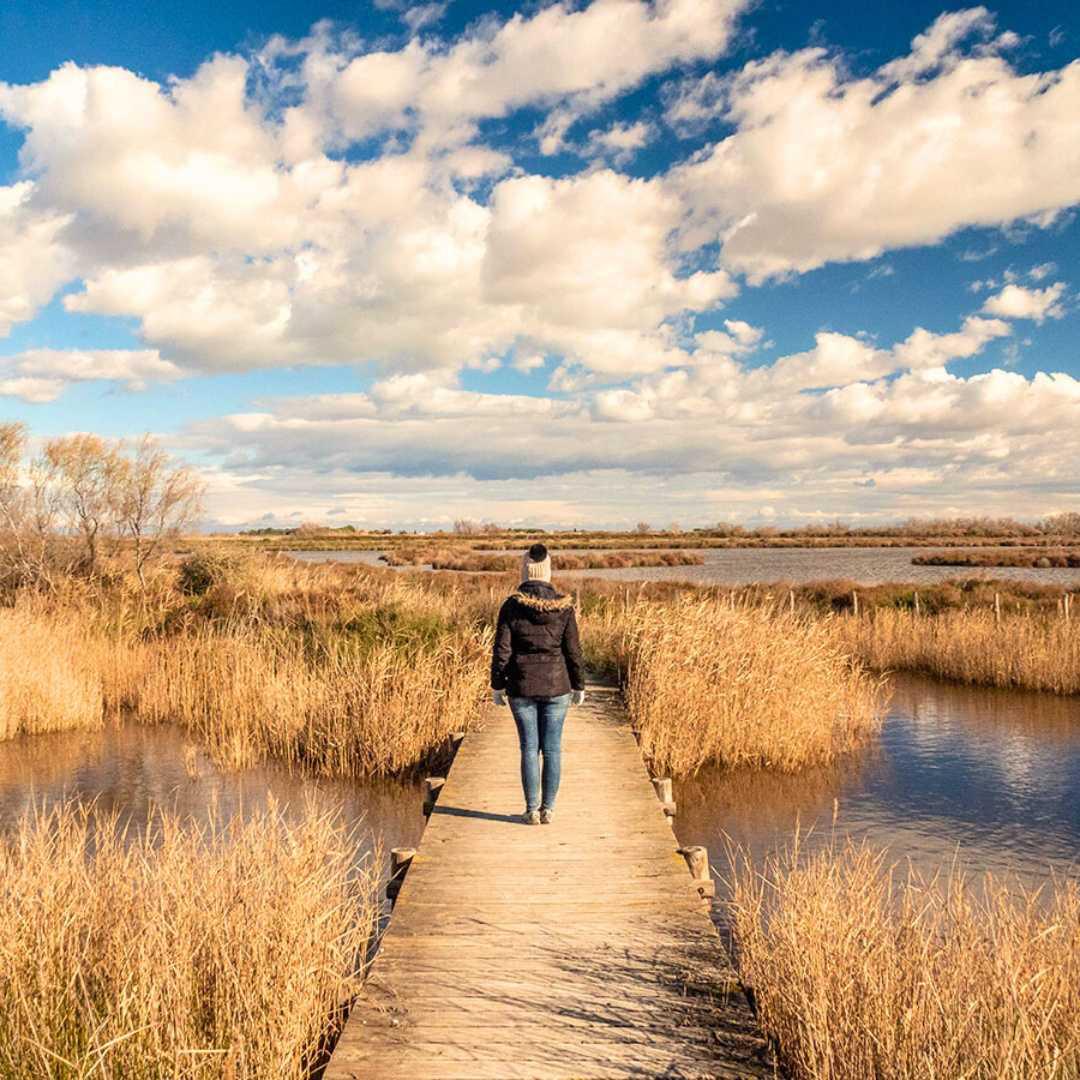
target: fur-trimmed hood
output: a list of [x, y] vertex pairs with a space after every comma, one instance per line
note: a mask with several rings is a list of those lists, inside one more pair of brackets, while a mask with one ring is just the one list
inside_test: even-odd
[[558, 594], [552, 597], [536, 596], [518, 589], [507, 598], [536, 611], [547, 612], [561, 611], [573, 606], [573, 596]]

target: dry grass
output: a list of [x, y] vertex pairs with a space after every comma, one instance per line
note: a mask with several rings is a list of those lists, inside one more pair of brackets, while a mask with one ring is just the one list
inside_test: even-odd
[[15, 608], [0, 612], [0, 738], [26, 732], [99, 727], [106, 718], [126, 714], [147, 722], [175, 722], [190, 730], [222, 766], [241, 767], [272, 758], [326, 775], [349, 776], [397, 773], [416, 765], [475, 722], [486, 690], [490, 632], [476, 612], [489, 606], [483, 595], [452, 589], [430, 589], [387, 573], [354, 573], [338, 567], [306, 567], [286, 559], [233, 560], [210, 568], [202, 594], [185, 598], [172, 587], [175, 574], [152, 581], [149, 592], [125, 590], [122, 585], [87, 591], [74, 582], [60, 594], [20, 597]]
[[165, 641], [157, 652], [138, 699], [138, 714], [145, 720], [176, 722], [191, 730], [220, 764], [241, 768], [266, 759], [282, 760], [326, 775], [358, 777], [402, 772], [445, 743], [453, 732], [471, 727], [487, 684], [487, 635], [466, 632], [446, 633], [435, 646], [410, 649], [384, 642], [369, 648], [343, 637], [315, 650], [298, 636], [250, 629], [225, 633], [205, 629]]
[[372, 933], [377, 876], [371, 866], [355, 867], [355, 838], [331, 817], [312, 817], [291, 826], [272, 811], [241, 824], [200, 831], [169, 816], [155, 817], [142, 837], [121, 834], [115, 821], [65, 806], [38, 820], [25, 818], [17, 830], [0, 838], [0, 1077], [88, 1080], [92, 1077], [159, 1078], [305, 1077], [331, 1034], [340, 1007], [358, 988], [363, 955]]
[[614, 648], [623, 671], [628, 709], [640, 737], [642, 750], [655, 769], [684, 776], [709, 763], [733, 766], [748, 764], [787, 770], [828, 761], [858, 745], [880, 728], [884, 686], [849, 657], [837, 638], [832, 620], [806, 618], [766, 608], [733, 607], [707, 600], [684, 600], [671, 604], [640, 602], [585, 624], [590, 651]]
[[979, 1080], [1063, 1080], [1080, 1076], [1080, 890], [1074, 881], [1061, 884], [1045, 894], [1026, 893], [987, 878], [972, 883], [957, 871], [931, 882], [889, 870], [882, 854], [852, 847], [838, 855], [826, 850], [800, 862], [797, 847], [755, 873], [743, 857], [735, 860], [731, 914], [742, 976], [754, 989], [760, 1019], [795, 1080], [914, 1080], [924, 1078]]
[[999, 625], [992, 610], [947, 611], [931, 617], [881, 608], [864, 617], [844, 617], [836, 620], [841, 638], [849, 649], [873, 670], [910, 670], [976, 685], [1049, 691], [1061, 694], [1080, 694], [1080, 618], [1066, 619], [1051, 615], [1003, 615]]
[[913, 557], [912, 563], [916, 565], [944, 566], [993, 567], [1063, 568], [1080, 567], [1080, 550], [1036, 548], [1024, 550], [1001, 549], [978, 552], [940, 552]]
[[54, 620], [27, 610], [0, 610], [0, 740], [18, 735], [100, 727], [104, 720], [104, 694], [103, 679], [97, 663], [101, 657], [100, 646], [94, 637], [69, 626], [64, 633]]
[[[516, 573], [520, 569], [521, 559], [519, 555], [504, 555], [479, 552], [468, 549], [424, 546], [420, 547], [400, 547], [386, 552], [381, 558], [390, 566], [416, 566], [429, 565], [432, 569], [460, 572], [485, 572]], [[554, 566], [558, 572], [599, 569], [624, 569], [637, 567], [682, 566], [701, 565], [705, 562], [701, 555], [685, 551], [654, 549], [650, 551], [640, 550], [628, 550], [576, 553], [552, 552]]]

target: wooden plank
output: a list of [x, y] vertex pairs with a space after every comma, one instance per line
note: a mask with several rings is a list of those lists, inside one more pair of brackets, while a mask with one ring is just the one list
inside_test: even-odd
[[485, 727], [463, 741], [400, 891], [387, 933], [325, 1074], [325, 1080], [540, 1078], [661, 1076], [772, 1077], [768, 1052], [702, 899], [696, 891], [616, 697], [594, 692], [585, 707], [570, 711], [564, 735], [562, 785], [553, 824], [533, 827], [520, 822], [521, 795], [516, 736], [508, 711], [491, 709]]

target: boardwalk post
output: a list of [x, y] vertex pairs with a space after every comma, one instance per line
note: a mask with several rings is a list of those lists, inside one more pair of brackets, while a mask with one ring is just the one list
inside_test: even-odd
[[701, 896], [708, 897], [715, 895], [715, 884], [711, 878], [711, 873], [707, 848], [699, 845], [682, 847], [677, 850], [686, 860], [688, 868]]
[[667, 817], [672, 818], [676, 812], [676, 804], [673, 797], [673, 787], [671, 778], [659, 778], [653, 777], [651, 781], [664, 813]]
[[427, 777], [423, 782], [425, 792], [424, 797], [423, 812], [426, 817], [431, 815], [438, 798], [438, 796], [445, 782], [445, 778], [439, 778]]
[[391, 876], [386, 887], [386, 895], [389, 900], [395, 901], [402, 885], [412, 859], [416, 855], [416, 850], [411, 848], [393, 848], [390, 853], [391, 865]]

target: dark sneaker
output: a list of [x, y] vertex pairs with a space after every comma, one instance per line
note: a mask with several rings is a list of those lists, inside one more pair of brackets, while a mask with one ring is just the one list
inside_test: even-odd
[[539, 819], [542, 824], [550, 824], [553, 818], [553, 809], [541, 809]]
[[520, 816], [523, 823], [531, 825], [539, 825], [541, 822], [541, 816], [540, 811], [527, 811]]

